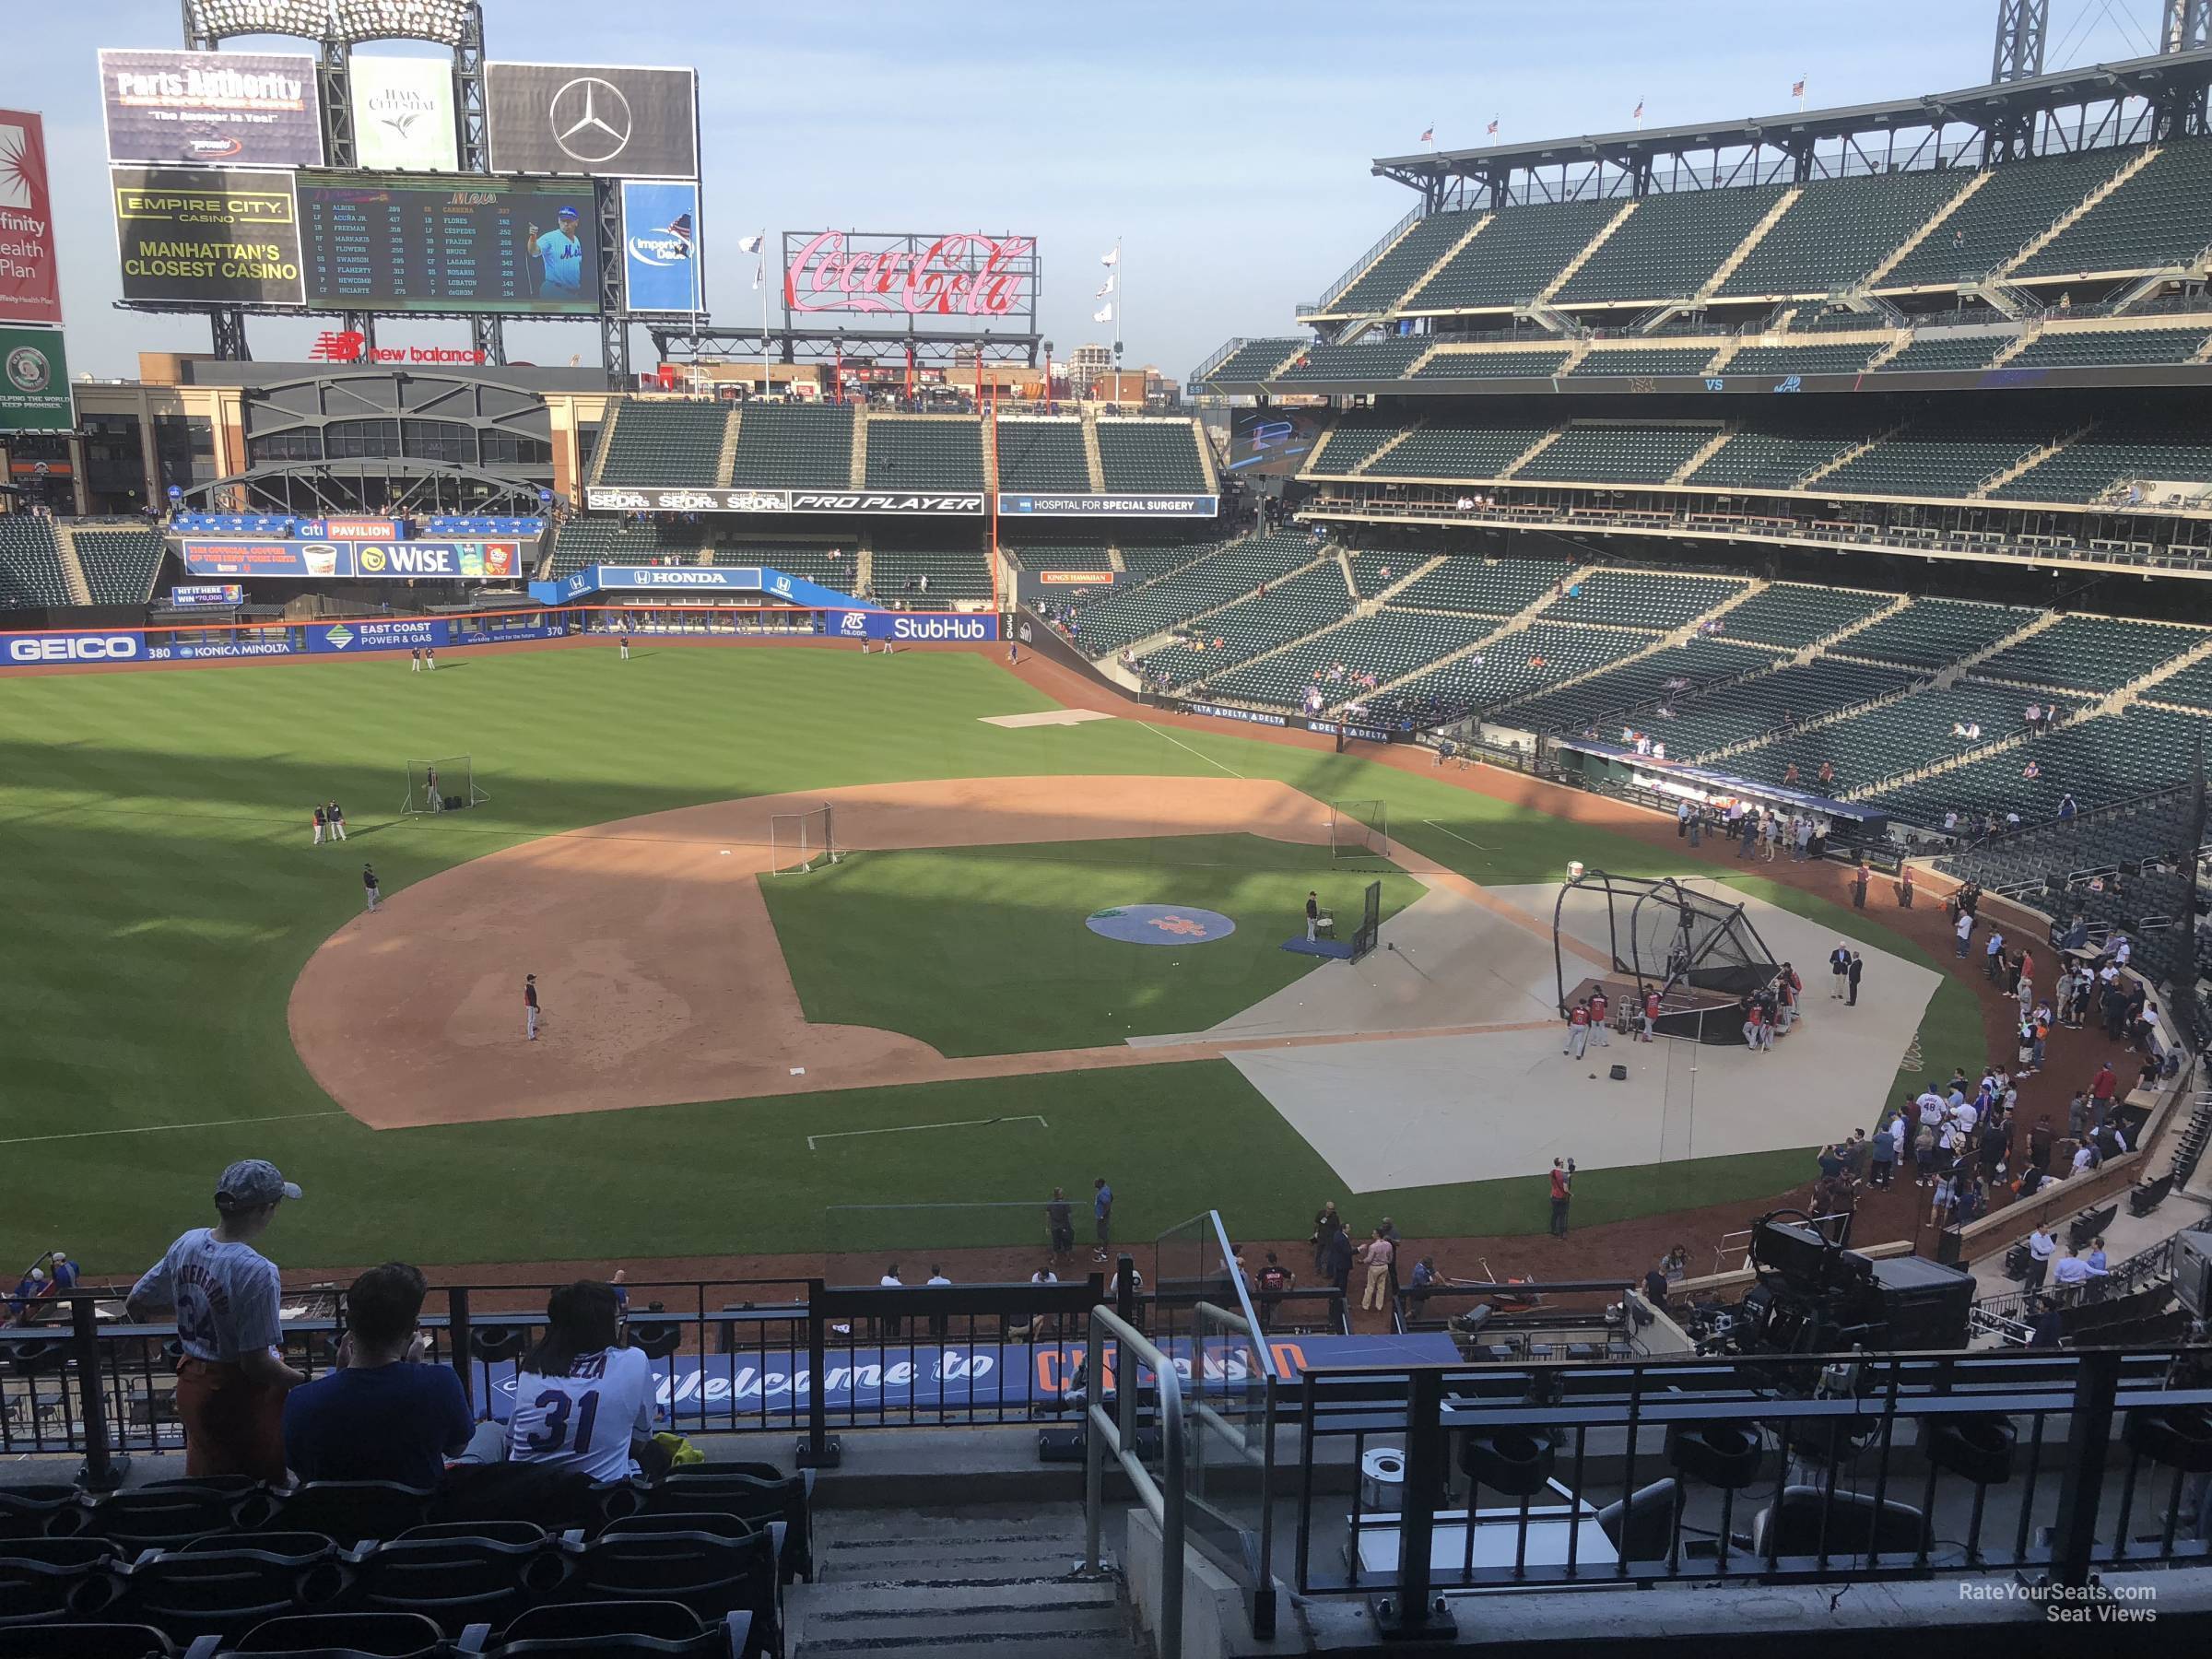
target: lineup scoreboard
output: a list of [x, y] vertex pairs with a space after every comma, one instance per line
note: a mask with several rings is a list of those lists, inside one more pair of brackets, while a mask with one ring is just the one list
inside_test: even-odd
[[428, 181], [417, 176], [357, 173], [301, 173], [297, 183], [306, 303], [317, 309], [402, 312], [416, 310], [577, 315], [597, 312], [600, 249], [591, 185], [495, 177]]

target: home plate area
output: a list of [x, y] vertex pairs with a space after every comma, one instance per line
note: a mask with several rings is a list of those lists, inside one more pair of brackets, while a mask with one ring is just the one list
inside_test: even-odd
[[1602, 917], [1578, 939], [1574, 916], [1555, 959], [1551, 921], [1559, 889], [1554, 884], [1482, 889], [1433, 879], [1429, 892], [1382, 925], [1382, 947], [1359, 962], [1331, 961], [1206, 1031], [1131, 1041], [1139, 1046], [1212, 1041], [1356, 1193], [1543, 1173], [1559, 1156], [1588, 1168], [1623, 1167], [1819, 1145], [1872, 1122], [1939, 980], [1935, 971], [1846, 936], [1866, 963], [1857, 1006], [1829, 999], [1825, 962], [1839, 938], [1782, 908], [1700, 881], [1746, 912], [1778, 959], [1794, 963], [1806, 986], [1803, 1018], [1769, 1053], [1675, 1041], [1637, 1043], [1617, 1032], [1577, 1063], [1563, 1056], [1557, 1002], [1561, 971], [1571, 985], [1606, 968]]

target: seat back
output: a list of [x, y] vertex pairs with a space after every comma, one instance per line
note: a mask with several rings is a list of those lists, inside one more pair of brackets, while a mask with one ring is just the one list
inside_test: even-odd
[[751, 1649], [749, 1615], [737, 1611], [720, 1620], [703, 1620], [678, 1603], [628, 1601], [620, 1603], [566, 1603], [541, 1608], [511, 1624], [501, 1636], [498, 1651], [500, 1656], [647, 1653], [688, 1659], [739, 1659]]
[[121, 1607], [133, 1617], [181, 1636], [216, 1635], [235, 1639], [268, 1618], [333, 1606], [351, 1584], [351, 1571], [338, 1561], [336, 1547], [326, 1541], [323, 1551], [304, 1557], [244, 1547], [169, 1551], [153, 1554], [126, 1569]]
[[[677, 1601], [701, 1618], [716, 1619], [732, 1611], [750, 1611], [763, 1632], [780, 1628], [780, 1583], [773, 1537], [762, 1531], [734, 1538], [716, 1532], [652, 1530], [629, 1533], [612, 1530], [577, 1553], [578, 1571], [571, 1590], [578, 1599]], [[618, 1525], [636, 1524], [642, 1517]]]
[[18, 1628], [0, 1628], [0, 1659], [173, 1659], [178, 1648], [159, 1630], [150, 1626], [109, 1622], [75, 1621]]
[[369, 1609], [420, 1612], [434, 1618], [446, 1635], [457, 1638], [469, 1623], [503, 1624], [559, 1591], [571, 1573], [570, 1560], [540, 1534], [535, 1540], [514, 1542], [500, 1538], [451, 1535], [429, 1537], [408, 1536], [388, 1542], [366, 1555], [359, 1564], [357, 1593], [361, 1606]]
[[176, 1548], [197, 1538], [230, 1532], [235, 1526], [240, 1494], [195, 1484], [176, 1484], [122, 1490], [107, 1496], [93, 1506], [85, 1531], [134, 1549]]
[[70, 1485], [41, 1484], [0, 1488], [0, 1540], [67, 1535], [81, 1531], [88, 1518], [79, 1489]]
[[[47, 1559], [28, 1553], [36, 1545], [75, 1547], [87, 1543], [79, 1540], [26, 1541], [26, 1554], [12, 1554], [13, 1546], [0, 1546], [0, 1630], [65, 1617], [95, 1617], [112, 1606], [121, 1592], [117, 1565], [105, 1554], [74, 1558], [58, 1549]], [[103, 1550], [105, 1546], [89, 1544], [94, 1551]]]
[[282, 1500], [269, 1524], [289, 1531], [319, 1532], [349, 1544], [361, 1539], [389, 1539], [427, 1520], [434, 1492], [391, 1481], [365, 1480], [361, 1481], [312, 1481], [301, 1486]]
[[350, 1653], [377, 1655], [383, 1659], [429, 1659], [449, 1652], [433, 1619], [418, 1614], [385, 1611], [282, 1616], [257, 1624], [228, 1652], [247, 1654]]

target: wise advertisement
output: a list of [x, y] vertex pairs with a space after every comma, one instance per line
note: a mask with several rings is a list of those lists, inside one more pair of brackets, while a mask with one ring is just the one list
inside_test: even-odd
[[289, 172], [120, 167], [110, 170], [124, 300], [298, 305], [304, 304], [301, 249], [293, 177]]
[[703, 310], [703, 268], [700, 253], [700, 187], [695, 182], [624, 181], [621, 186], [622, 230], [627, 308], [633, 312], [697, 312]]
[[513, 542], [410, 542], [375, 543], [184, 539], [181, 544], [182, 559], [193, 576], [207, 578], [342, 579], [514, 580], [522, 573], [521, 544]]
[[363, 170], [456, 172], [459, 168], [452, 65], [445, 59], [356, 55], [349, 57], [348, 73], [357, 165]]
[[50, 191], [41, 117], [38, 113], [0, 109], [0, 323], [61, 323], [63, 317], [55, 260]]
[[167, 50], [101, 50], [99, 58], [109, 159], [118, 162], [180, 163], [201, 167], [290, 167], [321, 165], [324, 159], [315, 60], [306, 55]]
[[0, 433], [32, 431], [69, 431], [76, 425], [62, 332], [58, 329], [0, 326]]

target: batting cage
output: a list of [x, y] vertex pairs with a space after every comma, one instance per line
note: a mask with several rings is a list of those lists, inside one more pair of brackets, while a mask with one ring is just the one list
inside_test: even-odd
[[1332, 858], [1388, 858], [1390, 850], [1386, 803], [1380, 799], [1342, 799], [1330, 801], [1329, 842]]
[[841, 861], [842, 852], [835, 841], [833, 809], [826, 804], [803, 812], [772, 815], [770, 820], [771, 874], [778, 875], [811, 872], [818, 864], [832, 865]]
[[428, 759], [406, 760], [406, 792], [401, 808], [402, 814], [425, 815], [463, 809], [489, 801], [489, 795], [475, 781], [471, 756], [465, 754]]
[[1382, 882], [1369, 883], [1364, 893], [1362, 917], [1352, 942], [1352, 960], [1359, 960], [1373, 951], [1378, 944], [1382, 904]]
[[[1647, 993], [1656, 990], [1663, 999], [1658, 1032], [1724, 1042], [1739, 1040], [1734, 1020], [1706, 1017], [1773, 982], [1779, 962], [1749, 920], [1744, 903], [1686, 887], [1674, 878], [1644, 879], [1589, 870], [1574, 875], [1561, 887], [1554, 916], [1555, 968], [1561, 1015], [1594, 989], [1602, 987], [1617, 1006], [1641, 1006]], [[1592, 974], [1594, 964], [1571, 940], [1610, 956], [1611, 974]]]

